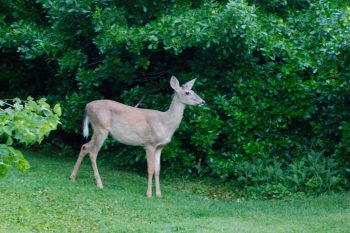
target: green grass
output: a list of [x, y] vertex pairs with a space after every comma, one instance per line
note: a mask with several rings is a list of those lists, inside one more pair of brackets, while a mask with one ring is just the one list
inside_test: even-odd
[[162, 186], [163, 198], [146, 198], [145, 194], [147, 185], [146, 170], [144, 176], [100, 166], [100, 171], [104, 184], [104, 190], [98, 190], [95, 186], [91, 165], [87, 162], [82, 164], [76, 183], [71, 184], [68, 178], [75, 161], [71, 158], [55, 158], [39, 154], [27, 153], [27, 158], [33, 167], [25, 173], [14, 172], [0, 182], [0, 232], [120, 232], [269, 232], [350, 232], [350, 197], [349, 193], [327, 195], [315, 198], [309, 198], [284, 201], [234, 201], [214, 200], [205, 196], [191, 192], [184, 184], [180, 190], [178, 180], [174, 186], [171, 179], [167, 179]]

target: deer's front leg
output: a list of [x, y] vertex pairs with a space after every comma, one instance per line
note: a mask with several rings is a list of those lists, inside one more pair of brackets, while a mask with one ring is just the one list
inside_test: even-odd
[[148, 172], [148, 182], [147, 197], [152, 197], [152, 183], [154, 171], [154, 165], [155, 153], [155, 149], [152, 147], [146, 147], [147, 164]]
[[160, 173], [160, 161], [162, 148], [158, 148], [155, 152], [154, 166], [155, 176], [156, 195], [159, 197], [161, 197], [160, 183], [159, 179]]

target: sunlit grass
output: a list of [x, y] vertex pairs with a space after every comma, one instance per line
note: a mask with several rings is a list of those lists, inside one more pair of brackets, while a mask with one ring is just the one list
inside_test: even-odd
[[185, 187], [192, 185], [173, 185], [169, 179], [162, 184], [163, 198], [147, 198], [145, 194], [147, 185], [146, 172], [144, 176], [100, 166], [100, 171], [104, 184], [104, 190], [98, 190], [95, 186], [91, 165], [86, 162], [82, 165], [75, 184], [71, 184], [68, 178], [75, 161], [67, 158], [54, 158], [47, 155], [28, 153], [27, 157], [33, 167], [24, 174], [15, 172], [10, 174], [7, 178], [0, 180], [0, 232], [350, 232], [350, 193], [328, 195], [316, 198], [310, 198], [282, 201], [234, 201], [214, 200], [202, 194], [195, 194]]

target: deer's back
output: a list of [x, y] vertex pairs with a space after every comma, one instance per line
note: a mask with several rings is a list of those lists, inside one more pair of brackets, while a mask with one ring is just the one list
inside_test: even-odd
[[110, 100], [97, 100], [87, 104], [86, 109], [87, 116], [88, 116], [94, 131], [103, 130], [108, 130], [110, 134], [122, 143], [130, 145], [138, 145], [157, 144], [164, 139], [164, 128], [162, 115], [165, 113], [154, 110], [137, 108], [126, 105]]

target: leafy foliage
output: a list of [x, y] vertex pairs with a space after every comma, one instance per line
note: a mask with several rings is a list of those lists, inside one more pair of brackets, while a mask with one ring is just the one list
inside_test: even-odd
[[45, 102], [45, 99], [41, 99], [35, 102], [30, 96], [25, 102], [17, 98], [12, 100], [0, 100], [0, 139], [6, 143], [0, 144], [0, 178], [6, 175], [7, 172], [14, 166], [21, 171], [25, 171], [30, 167], [28, 162], [26, 161], [21, 152], [13, 147], [13, 144], [17, 142], [27, 145], [31, 145], [37, 143], [41, 143], [44, 138], [49, 135], [50, 131], [55, 130], [59, 122], [59, 117], [61, 114], [61, 109], [58, 103], [51, 109], [50, 105]]
[[[76, 135], [80, 132], [85, 103], [95, 99], [108, 98], [134, 106], [145, 94], [145, 99], [140, 107], [167, 110], [171, 97], [168, 79], [172, 73], [184, 81], [198, 77], [195, 89], [209, 105], [203, 109], [192, 108], [185, 112], [185, 117], [172, 143], [165, 148], [163, 155], [164, 168], [177, 174], [208, 175], [238, 182], [243, 187], [262, 185], [267, 193], [273, 193], [274, 187], [283, 193], [284, 187], [292, 192], [319, 192], [335, 189], [349, 188], [349, 178], [350, 156], [349, 152], [350, 92], [349, 74], [350, 50], [350, 9], [347, 1], [297, 0], [270, 1], [262, 0], [198, 1], [113, 1], [97, 0], [75, 1], [58, 1], [40, 0], [32, 6], [30, 13], [26, 10], [27, 4], [11, 0], [2, 2], [0, 14], [0, 81], [5, 84], [0, 89], [0, 98], [16, 97], [19, 89], [22, 98], [28, 95], [44, 96], [52, 102], [60, 101], [63, 109], [61, 140], [76, 145], [82, 142]], [[144, 160], [139, 151], [132, 148], [118, 147], [119, 152], [115, 160], [115, 164], [132, 166], [143, 165]], [[328, 164], [325, 169], [333, 174], [316, 176], [311, 171], [302, 179], [297, 174], [304, 173], [311, 158], [317, 157], [314, 153], [318, 154], [317, 164]], [[251, 176], [264, 181], [255, 181], [240, 173], [249, 169], [258, 170]], [[291, 176], [302, 180], [286, 179], [285, 173]], [[282, 178], [277, 183], [276, 176]]]

